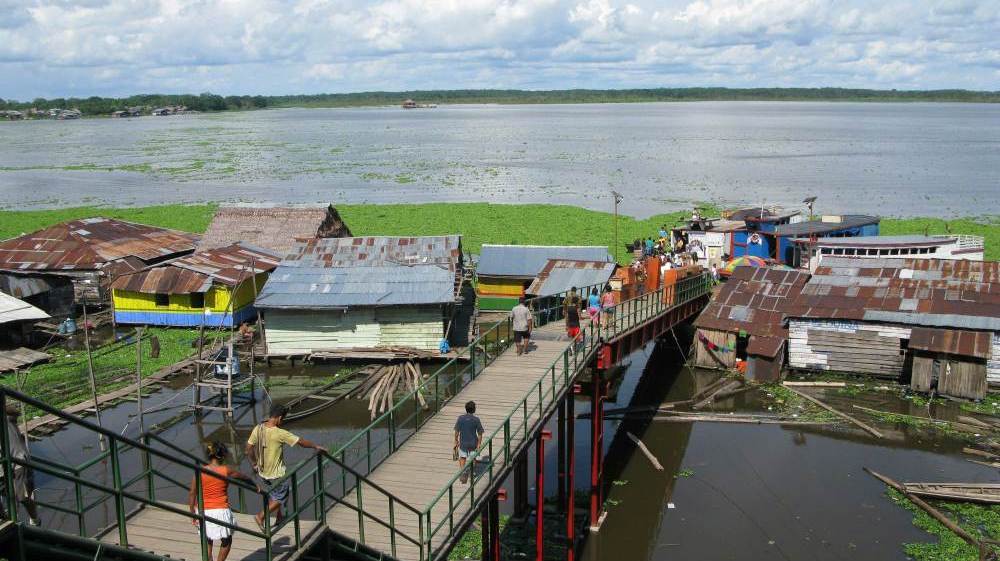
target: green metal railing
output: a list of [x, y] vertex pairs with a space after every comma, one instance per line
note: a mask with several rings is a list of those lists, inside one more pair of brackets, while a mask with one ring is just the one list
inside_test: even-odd
[[582, 340], [567, 347], [552, 363], [538, 381], [511, 410], [492, 433], [483, 439], [483, 445], [479, 451], [484, 461], [469, 463], [478, 467], [470, 468], [469, 486], [456, 491], [456, 485], [463, 473], [457, 472], [445, 488], [425, 507], [426, 525], [429, 531], [420, 559], [433, 559], [435, 538], [441, 532], [447, 530], [449, 536], [456, 531], [456, 513], [466, 511], [465, 504], [471, 508], [498, 484], [506, 474], [502, 467], [509, 465], [518, 448], [526, 443], [546, 417], [547, 410], [555, 405], [570, 388], [577, 375], [594, 357], [601, 345], [627, 333], [679, 305], [691, 302], [710, 293], [711, 283], [709, 275], [698, 275], [622, 302], [607, 310], [599, 323], [590, 323], [582, 333]]
[[[304, 521], [323, 521], [334, 507], [341, 505], [356, 515], [356, 534], [343, 527], [331, 528], [354, 541], [358, 551], [375, 549], [396, 558], [404, 545], [417, 549], [420, 561], [433, 558], [437, 548], [460, 528], [463, 516], [504, 476], [507, 465], [594, 356], [602, 344], [623, 335], [672, 308], [708, 294], [712, 288], [708, 275], [699, 275], [615, 305], [599, 322], [586, 324], [578, 342], [569, 344], [484, 442], [478, 473], [474, 472], [467, 488], [457, 489], [458, 471], [430, 503], [419, 509], [366, 478], [512, 344], [510, 318], [493, 325], [455, 358], [451, 359], [345, 443], [330, 452], [317, 455], [294, 466], [284, 478], [290, 483], [290, 508], [284, 520], [272, 525], [268, 516], [263, 531], [210, 520], [247, 537], [262, 541], [268, 561], [274, 557], [273, 542], [278, 532], [291, 525], [292, 546], [297, 550], [307, 545], [313, 532], [326, 528], [324, 521], [306, 531]], [[131, 440], [5, 387], [0, 387], [0, 412], [11, 398], [104, 437], [109, 448], [79, 465], [67, 466], [41, 458], [19, 459], [11, 456], [7, 423], [1, 423], [2, 464], [6, 474], [16, 466], [34, 469], [68, 483], [74, 492], [73, 506], [43, 502], [39, 507], [74, 517], [80, 537], [99, 537], [116, 530], [119, 543], [129, 545], [127, 519], [138, 509], [153, 506], [197, 522], [204, 561], [208, 561], [200, 486], [203, 461], [156, 434], [144, 434], [141, 441]], [[193, 477], [199, 509], [195, 514], [157, 499], [158, 482], [186, 491]], [[565, 293], [531, 301], [537, 326], [563, 318]], [[238, 493], [237, 511], [267, 504], [267, 496], [243, 481], [228, 479]], [[113, 522], [95, 532], [87, 528], [87, 514], [100, 505], [113, 504]], [[101, 483], [88, 472], [97, 466], [110, 471], [111, 483]], [[10, 505], [14, 504], [13, 478], [7, 477], [5, 490]], [[590, 287], [581, 287], [580, 296], [584, 303]], [[16, 508], [10, 508], [12, 519], [17, 520]]]

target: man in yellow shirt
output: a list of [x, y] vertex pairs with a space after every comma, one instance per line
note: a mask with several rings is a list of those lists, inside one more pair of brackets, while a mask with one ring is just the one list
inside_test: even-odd
[[279, 427], [287, 414], [287, 408], [281, 405], [274, 405], [271, 409], [268, 419], [254, 428], [249, 437], [246, 448], [246, 454], [255, 471], [268, 486], [268, 509], [256, 515], [257, 524], [264, 530], [264, 515], [272, 513], [276, 516], [275, 524], [280, 523], [283, 518], [282, 506], [288, 496], [290, 483], [287, 479], [281, 480], [287, 472], [283, 457], [284, 446], [297, 446], [314, 449], [321, 453], [326, 452], [324, 448], [308, 440], [299, 437]]

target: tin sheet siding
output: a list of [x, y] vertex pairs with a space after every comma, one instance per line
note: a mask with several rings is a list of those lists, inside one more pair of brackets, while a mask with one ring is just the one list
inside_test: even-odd
[[324, 350], [402, 346], [432, 351], [437, 349], [444, 332], [440, 308], [436, 307], [398, 307], [391, 309], [360, 308], [345, 312], [333, 311], [267, 310], [265, 318], [267, 344], [269, 353], [278, 355], [287, 354], [304, 354]]
[[989, 359], [987, 363], [987, 379], [989, 384], [1000, 385], [1000, 332], [995, 332], [993, 336], [991, 357]]
[[902, 374], [904, 361], [900, 350], [900, 340], [910, 338], [910, 328], [906, 327], [865, 323], [853, 321], [791, 319], [789, 326], [789, 364], [792, 368], [860, 372], [895, 377]]

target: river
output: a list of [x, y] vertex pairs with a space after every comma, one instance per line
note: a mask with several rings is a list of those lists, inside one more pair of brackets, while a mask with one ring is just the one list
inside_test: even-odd
[[1000, 183], [1000, 106], [989, 104], [906, 104], [795, 102], [692, 102], [670, 103], [563, 105], [464, 105], [415, 110], [397, 108], [285, 109], [163, 117], [6, 122], [0, 124], [0, 205], [9, 208], [40, 208], [87, 204], [127, 206], [174, 202], [359, 203], [458, 201], [565, 203], [608, 211], [610, 189], [624, 193], [623, 212], [641, 217], [690, 207], [695, 202], [799, 206], [806, 196], [818, 196], [817, 212], [871, 212], [889, 216], [966, 216], [997, 212]]

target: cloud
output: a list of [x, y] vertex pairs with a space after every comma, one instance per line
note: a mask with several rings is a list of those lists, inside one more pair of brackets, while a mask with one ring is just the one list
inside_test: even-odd
[[1, 97], [120, 95], [152, 91], [199, 92], [210, 89], [223, 94], [265, 94], [480, 87], [520, 88], [734, 86], [817, 86], [999, 89], [1000, 2], [981, 0], [891, 0], [875, 5], [855, 0], [370, 0], [0, 0], [0, 70], [6, 78], [0, 89]]

